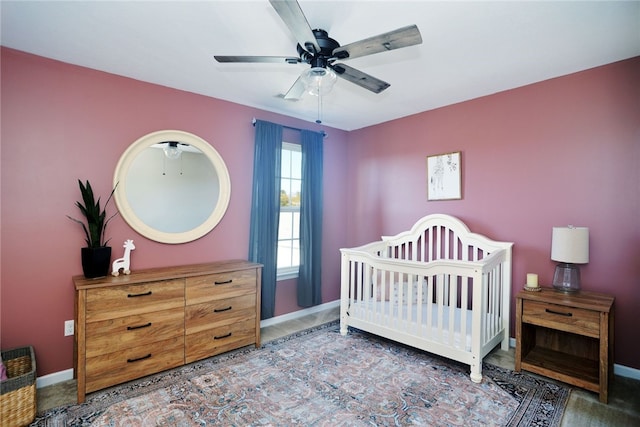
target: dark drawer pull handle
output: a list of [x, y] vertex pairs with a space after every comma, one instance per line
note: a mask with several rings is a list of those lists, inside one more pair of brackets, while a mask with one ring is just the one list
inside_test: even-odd
[[231, 336], [232, 334], [231, 332], [225, 335], [219, 336], [214, 336], [214, 340], [219, 339], [223, 339]]
[[232, 309], [232, 306], [229, 306], [229, 307], [221, 309], [214, 309], [214, 313], [218, 313], [228, 311]]
[[560, 312], [548, 309], [545, 309], [545, 312], [553, 314], [560, 315], [568, 317], [572, 317], [572, 313], [570, 312]]
[[127, 297], [130, 298], [145, 296], [147, 296], [152, 295], [152, 291], [149, 291], [145, 293], [135, 294], [128, 294]]
[[138, 358], [131, 359], [127, 359], [127, 362], [130, 363], [131, 363], [143, 360], [150, 358], [151, 358], [152, 354], [150, 353], [146, 355]]
[[232, 283], [232, 279], [224, 281], [214, 281], [214, 285], [220, 285]]
[[133, 326], [129, 326], [128, 325], [127, 330], [134, 330], [149, 327], [153, 324], [150, 322], [148, 323], [143, 325]]

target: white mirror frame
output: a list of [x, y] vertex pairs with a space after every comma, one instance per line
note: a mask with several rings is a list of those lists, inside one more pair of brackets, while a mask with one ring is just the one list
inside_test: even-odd
[[[220, 221], [228, 208], [231, 191], [231, 186], [229, 172], [221, 156], [211, 145], [201, 138], [188, 132], [176, 130], [161, 130], [143, 136], [134, 142], [122, 155], [115, 169], [113, 184], [115, 188], [114, 198], [122, 217], [135, 231], [152, 240], [163, 243], [176, 244], [194, 241], [210, 232]], [[168, 141], [179, 141], [190, 145], [200, 150], [211, 162], [218, 176], [220, 189], [217, 203], [211, 214], [203, 223], [188, 231], [176, 233], [165, 232], [150, 227], [139, 218], [133, 210], [126, 196], [127, 192], [127, 186], [126, 177], [135, 158], [144, 150], [155, 144]]]

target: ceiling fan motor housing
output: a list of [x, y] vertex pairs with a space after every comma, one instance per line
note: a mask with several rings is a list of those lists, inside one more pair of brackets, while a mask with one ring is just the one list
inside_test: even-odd
[[311, 51], [307, 50], [299, 44], [297, 46], [297, 50], [300, 56], [302, 62], [310, 64], [312, 68], [319, 67], [325, 69], [331, 59], [335, 59], [333, 56], [333, 51], [341, 45], [335, 40], [329, 37], [327, 31], [320, 29], [314, 29], [313, 32], [317, 43], [320, 48], [320, 52], [313, 52], [315, 49], [310, 45]]

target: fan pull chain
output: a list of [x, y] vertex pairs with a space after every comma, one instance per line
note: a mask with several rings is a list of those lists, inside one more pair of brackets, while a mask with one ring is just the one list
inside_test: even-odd
[[318, 114], [316, 122], [317, 123], [319, 124], [322, 123], [321, 117], [322, 119], [322, 96], [319, 90], [318, 97]]
[[[166, 156], [162, 155], [163, 163], [163, 170], [162, 175], [165, 176], [166, 176], [166, 163], [167, 159]], [[181, 155], [179, 159], [180, 161], [180, 175], [183, 175], [183, 156]]]

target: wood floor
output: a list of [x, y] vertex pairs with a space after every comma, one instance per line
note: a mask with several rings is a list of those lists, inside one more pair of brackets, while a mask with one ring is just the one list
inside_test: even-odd
[[[561, 426], [566, 427], [578, 426], [585, 427], [628, 426], [640, 425], [640, 381], [618, 376], [615, 376], [610, 387], [609, 401], [607, 405], [600, 403], [596, 394], [578, 389], [573, 389]], [[312, 327], [338, 319], [339, 315], [339, 308], [334, 308], [261, 328], [261, 338], [263, 343]], [[75, 381], [72, 380], [37, 389], [38, 413], [54, 407], [76, 403], [76, 390]], [[514, 369], [515, 361], [514, 357], [515, 353], [513, 348], [506, 352], [497, 347], [486, 359], [490, 363], [508, 369]]]

